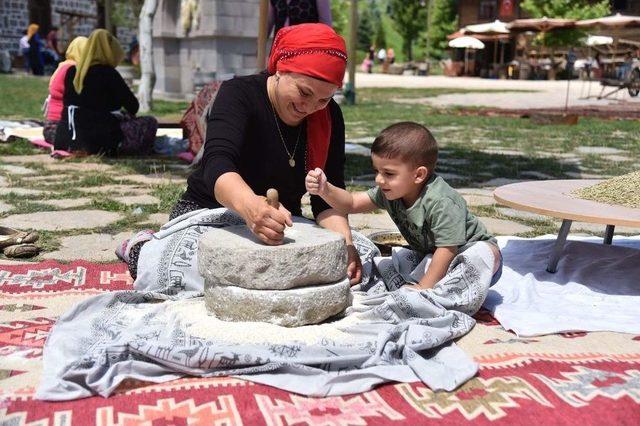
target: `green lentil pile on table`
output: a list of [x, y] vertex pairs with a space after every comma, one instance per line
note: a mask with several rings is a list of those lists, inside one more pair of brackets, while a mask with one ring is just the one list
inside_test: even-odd
[[572, 195], [582, 199], [590, 200], [607, 204], [611, 204], [634, 208], [640, 208], [640, 171], [637, 171], [606, 180], [600, 183], [574, 191]]

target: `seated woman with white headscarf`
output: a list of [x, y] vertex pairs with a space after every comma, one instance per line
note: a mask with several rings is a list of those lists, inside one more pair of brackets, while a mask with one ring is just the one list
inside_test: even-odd
[[143, 155], [151, 153], [158, 123], [154, 117], [134, 117], [140, 107], [138, 101], [121, 76], [115, 68], [123, 59], [125, 55], [117, 39], [104, 29], [98, 29], [91, 34], [81, 57], [76, 66], [69, 69], [65, 81], [64, 105], [61, 120], [64, 124], [57, 127], [54, 146], [56, 150], [113, 156], [118, 155]]

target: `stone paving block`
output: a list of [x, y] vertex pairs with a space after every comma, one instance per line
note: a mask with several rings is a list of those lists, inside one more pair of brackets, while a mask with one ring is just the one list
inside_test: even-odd
[[551, 217], [541, 215], [525, 211], [519, 210], [503, 207], [499, 207], [495, 209], [502, 214], [509, 217], [541, 221], [546, 221], [552, 219]]
[[58, 231], [72, 229], [93, 228], [106, 226], [123, 218], [123, 216], [118, 213], [99, 210], [68, 210], [64, 211], [55, 211], [31, 213], [12, 215], [0, 220], [0, 225], [21, 229], [28, 229]]
[[316, 324], [345, 310], [350, 302], [350, 281], [346, 278], [338, 282], [315, 286], [302, 287], [284, 290], [263, 290], [249, 289], [233, 286], [220, 286], [205, 284], [204, 300], [208, 311], [219, 319], [227, 321], [242, 321], [265, 322], [288, 327], [295, 327], [307, 324]]
[[60, 199], [46, 200], [38, 201], [39, 203], [49, 205], [54, 207], [63, 208], [73, 208], [85, 205], [91, 203], [91, 198], [77, 198], [73, 199]]
[[487, 187], [497, 187], [513, 183], [516, 183], [526, 181], [522, 179], [497, 178], [494, 178], [489, 180], [482, 183], [482, 186]]
[[[603, 224], [580, 222], [573, 222], [571, 227], [571, 231], [584, 231], [590, 233], [604, 233], [607, 226]], [[614, 235], [619, 233], [628, 234], [640, 234], [640, 228], [638, 227], [616, 226], [614, 230]]]
[[0, 165], [0, 172], [3, 172], [12, 175], [26, 175], [36, 173], [36, 171], [30, 168], [25, 167], [17, 165]]
[[61, 240], [61, 246], [58, 250], [41, 254], [41, 258], [69, 261], [80, 259], [90, 261], [116, 261], [117, 259], [114, 252], [117, 246], [124, 240], [132, 236], [132, 232], [123, 232], [116, 235], [102, 234], [91, 234], [63, 237]]
[[397, 227], [387, 212], [382, 213], [362, 213], [349, 215], [349, 222], [350, 226], [358, 230], [365, 229], [397, 230]]
[[627, 152], [620, 149], [609, 147], [599, 146], [601, 147], [595, 146], [579, 146], [574, 150], [582, 154], [623, 154]]
[[4, 213], [12, 209], [14, 207], [11, 205], [0, 201], [0, 214], [3, 213]]
[[113, 199], [117, 201], [126, 205], [146, 205], [159, 204], [160, 200], [153, 196], [145, 194], [146, 195], [140, 195], [117, 197]]
[[110, 195], [114, 194], [119, 195], [129, 194], [138, 195], [142, 195], [148, 193], [150, 189], [130, 185], [116, 184], [111, 185], [106, 185], [94, 187], [85, 187], [77, 188], [77, 190], [86, 193], [91, 194], [95, 194], [97, 193]]
[[467, 203], [468, 206], [489, 206], [495, 204], [496, 202], [493, 197], [479, 195], [465, 194], [461, 194]]
[[461, 187], [463, 188], [456, 188], [456, 191], [462, 195], [463, 194], [475, 195], [489, 197], [493, 197], [493, 189], [475, 188]]
[[0, 195], [7, 195], [11, 193], [13, 193], [17, 195], [42, 195], [46, 193], [44, 191], [32, 189], [15, 187], [0, 187]]
[[72, 171], [87, 172], [105, 172], [113, 170], [114, 166], [107, 164], [101, 163], [79, 162], [59, 162], [54, 164], [50, 164], [46, 166], [47, 169], [53, 171], [67, 171], [74, 172]]
[[531, 227], [517, 223], [512, 221], [487, 217], [477, 217], [487, 228], [489, 232], [495, 235], [514, 235], [529, 232], [533, 230]]
[[542, 180], [546, 180], [559, 179], [549, 174], [548, 174], [536, 171], [524, 171], [520, 173], [520, 176], [528, 178], [532, 178]]
[[147, 219], [142, 222], [143, 223], [155, 224], [159, 225], [163, 225], [169, 221], [169, 214], [165, 213], [153, 213], [155, 214], [150, 214]]
[[8, 181], [7, 180], [4, 176], [0, 176], [0, 187], [5, 187], [9, 185]]
[[2, 157], [2, 162], [7, 163], [28, 163], [49, 164], [53, 164], [59, 161], [53, 158], [47, 154], [38, 154], [36, 155], [8, 155]]
[[129, 175], [124, 175], [119, 177], [124, 180], [124, 179], [137, 183], [135, 184], [156, 185], [167, 184], [171, 183], [176, 184], [186, 184], [186, 178], [179, 176], [169, 174], [161, 173], [155, 173], [157, 174], [139, 175], [135, 174]]
[[340, 234], [326, 230], [301, 219], [294, 218], [294, 226], [285, 230], [285, 243], [278, 246], [269, 246], [261, 243], [245, 225], [213, 229], [205, 233], [200, 240], [198, 248], [198, 268], [205, 281], [217, 285], [233, 285], [253, 289], [263, 289], [278, 290], [304, 286], [335, 282], [346, 277], [347, 256], [345, 240]]
[[25, 177], [21, 178], [22, 181], [29, 182], [36, 182], [40, 183], [45, 184], [49, 183], [58, 184], [64, 181], [71, 181], [73, 178], [67, 175], [60, 174], [62, 175], [53, 175], [33, 176]]

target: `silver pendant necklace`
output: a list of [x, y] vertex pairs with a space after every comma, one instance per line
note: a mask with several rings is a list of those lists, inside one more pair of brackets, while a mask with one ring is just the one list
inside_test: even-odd
[[[296, 164], [295, 159], [294, 159], [297, 148], [299, 142], [302, 129], [302, 123], [300, 126], [292, 154], [287, 148], [285, 140], [283, 136], [279, 125], [277, 116], [273, 105], [270, 101], [271, 108], [273, 113], [275, 123], [282, 143], [288, 157], [288, 161], [290, 168], [294, 168]], [[275, 97], [275, 92], [274, 95]]]

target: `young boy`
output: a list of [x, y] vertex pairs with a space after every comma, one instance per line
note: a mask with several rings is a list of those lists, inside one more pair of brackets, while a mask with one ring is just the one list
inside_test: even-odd
[[487, 244], [493, 256], [492, 285], [498, 279], [501, 271], [501, 255], [494, 237], [489, 234], [484, 226], [467, 208], [465, 200], [434, 171], [438, 153], [437, 143], [429, 131], [422, 125], [411, 122], [401, 122], [384, 129], [375, 140], [371, 149], [372, 162], [376, 173], [375, 181], [377, 186], [365, 192], [352, 193], [334, 186], [328, 182], [323, 171], [318, 168], [308, 172], [305, 182], [308, 193], [318, 195], [334, 208], [345, 213], [360, 213], [385, 208], [412, 249], [420, 253], [423, 257], [429, 254], [433, 255], [427, 270], [415, 289], [430, 289], [445, 276], [452, 261], [457, 254], [478, 243]]

